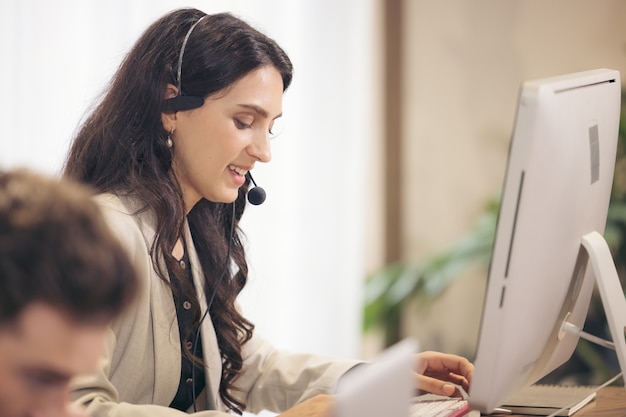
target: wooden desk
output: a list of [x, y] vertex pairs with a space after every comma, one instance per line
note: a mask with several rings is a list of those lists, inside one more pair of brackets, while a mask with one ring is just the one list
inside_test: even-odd
[[583, 408], [578, 412], [573, 415], [577, 417], [607, 417], [626, 416], [626, 387], [606, 387], [599, 391], [595, 400]]
[[598, 391], [596, 399], [574, 414], [574, 417], [626, 417], [626, 387], [607, 387]]

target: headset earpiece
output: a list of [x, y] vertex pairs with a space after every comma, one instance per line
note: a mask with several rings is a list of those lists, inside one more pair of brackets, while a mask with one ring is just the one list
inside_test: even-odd
[[163, 107], [162, 112], [174, 112], [194, 109], [200, 107], [204, 104], [204, 98], [196, 96], [182, 96], [180, 95], [163, 101]]

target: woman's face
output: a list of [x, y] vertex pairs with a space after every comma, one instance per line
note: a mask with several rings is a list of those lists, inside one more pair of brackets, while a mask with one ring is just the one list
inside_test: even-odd
[[271, 158], [269, 134], [275, 119], [281, 116], [283, 88], [282, 78], [278, 70], [271, 66], [265, 66], [251, 72], [225, 90], [205, 99], [204, 105], [196, 109], [162, 115], [164, 127], [167, 131], [175, 130], [171, 137], [174, 144], [172, 170], [181, 186], [187, 213], [202, 198], [215, 202], [232, 202], [238, 197], [238, 190], [244, 183], [246, 173], [252, 169], [257, 161], [268, 162]]

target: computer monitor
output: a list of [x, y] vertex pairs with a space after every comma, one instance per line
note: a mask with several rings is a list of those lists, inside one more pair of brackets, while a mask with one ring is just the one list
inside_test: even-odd
[[[621, 83], [619, 71], [600, 69], [525, 82], [521, 86], [498, 219], [474, 364], [475, 370], [470, 391], [470, 406], [487, 414], [504, 403], [508, 397], [524, 387], [534, 383], [571, 358], [580, 335], [565, 331], [564, 323], [575, 330], [583, 328], [596, 278], [584, 240], [593, 232], [605, 244], [603, 237], [613, 180], [619, 124]], [[604, 267], [615, 269], [610, 256], [604, 261]], [[617, 300], [620, 309], [625, 305], [622, 291]]]

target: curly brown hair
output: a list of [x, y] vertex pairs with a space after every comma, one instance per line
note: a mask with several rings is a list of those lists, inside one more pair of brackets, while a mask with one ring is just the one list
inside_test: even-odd
[[42, 302], [63, 312], [77, 322], [94, 323], [105, 323], [116, 317], [129, 304], [137, 292], [138, 280], [135, 270], [124, 249], [106, 224], [95, 202], [91, 200], [88, 189], [71, 181], [58, 181], [25, 169], [19, 169], [0, 173], [0, 324], [12, 321], [31, 303]]

